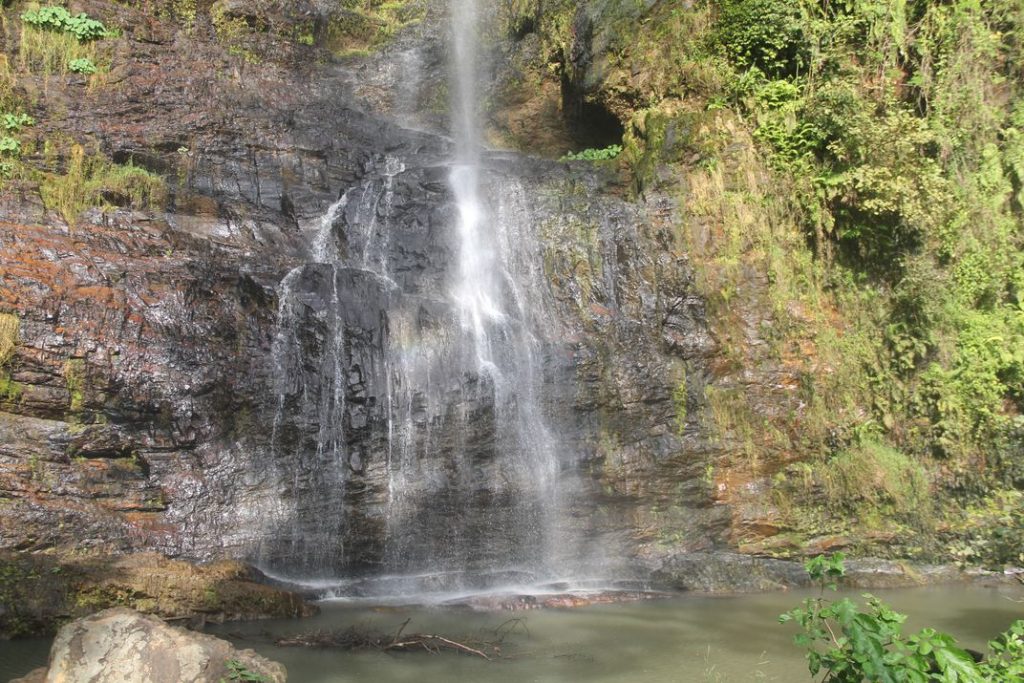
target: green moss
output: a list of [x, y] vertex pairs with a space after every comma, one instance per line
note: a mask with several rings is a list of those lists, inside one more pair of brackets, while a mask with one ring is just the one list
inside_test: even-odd
[[20, 398], [22, 391], [21, 386], [11, 378], [7, 368], [14, 355], [17, 346], [19, 342], [20, 320], [17, 315], [2, 313], [0, 317], [0, 403], [14, 403]]
[[538, 3], [534, 0], [508, 0], [500, 4], [501, 22], [507, 32], [514, 37], [519, 37], [536, 28], [540, 13]]
[[197, 15], [197, 0], [170, 0], [169, 7], [169, 12], [173, 18], [189, 29], [194, 25]]
[[0, 403], [16, 403], [20, 398], [23, 392], [22, 386], [7, 375], [0, 374]]
[[763, 429], [766, 421], [753, 410], [743, 389], [739, 387], [729, 387], [707, 386], [705, 390], [705, 428], [710, 435], [721, 443], [727, 443], [738, 449], [756, 463]]
[[675, 379], [675, 387], [673, 390], [673, 403], [675, 407], [676, 429], [680, 435], [684, 433], [687, 427], [689, 419], [689, 391], [687, 381], [687, 374], [685, 365], [681, 364], [678, 373], [680, 376]]
[[933, 533], [943, 515], [942, 502], [933, 495], [932, 476], [915, 457], [869, 439], [836, 454], [809, 462], [793, 463], [772, 478], [773, 498], [781, 522], [787, 526], [790, 545], [802, 546], [816, 537], [840, 535], [852, 539], [857, 549], [864, 553], [926, 558], [935, 558], [941, 551]]
[[84, 408], [86, 397], [86, 371], [84, 359], [70, 359], [64, 364], [63, 373], [65, 384], [69, 394], [69, 410], [73, 413], [79, 412]]
[[218, 39], [221, 43], [225, 45], [229, 54], [238, 57], [251, 64], [259, 64], [262, 60], [250, 43], [250, 37], [255, 33], [266, 32], [269, 27], [262, 19], [258, 19], [251, 25], [245, 18], [229, 15], [226, 7], [223, 2], [218, 1], [213, 4], [210, 10], [210, 19]]
[[69, 573], [59, 566], [51, 556], [43, 554], [0, 552], [0, 602], [5, 608], [0, 614], [0, 638], [23, 637], [35, 637], [52, 634], [58, 625], [67, 618], [65, 597], [69, 589]]
[[422, 0], [392, 0], [381, 2], [377, 0], [342, 0], [340, 8], [329, 23], [325, 31], [324, 44], [335, 53], [342, 56], [350, 56], [367, 53], [384, 45], [399, 31], [407, 27], [420, 22], [425, 15], [425, 7]]
[[861, 446], [841, 453], [829, 460], [816, 464], [812, 475], [823, 487], [826, 503], [833, 510], [860, 513], [882, 510], [892, 515], [904, 517], [926, 514], [929, 492], [928, 476], [921, 465], [909, 456], [893, 448], [874, 442], [868, 442]]
[[20, 321], [18, 315], [7, 313], [0, 313], [0, 369], [7, 365], [13, 356], [15, 350], [19, 341]]

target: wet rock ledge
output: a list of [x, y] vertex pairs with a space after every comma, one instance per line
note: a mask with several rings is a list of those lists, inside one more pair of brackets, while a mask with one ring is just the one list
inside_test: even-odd
[[223, 561], [205, 565], [195, 565], [149, 553], [110, 558], [58, 559], [54, 556], [0, 553], [0, 638], [51, 635], [65, 622], [108, 608], [127, 607], [185, 625], [200, 625], [206, 622], [268, 618], [310, 617], [317, 609], [294, 593], [264, 584], [259, 572], [239, 562]]

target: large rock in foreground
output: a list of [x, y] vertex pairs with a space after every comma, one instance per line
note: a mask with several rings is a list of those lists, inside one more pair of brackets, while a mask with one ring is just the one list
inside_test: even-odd
[[237, 650], [228, 642], [212, 636], [195, 633], [168, 625], [161, 620], [124, 608], [114, 608], [71, 623], [60, 629], [51, 651], [49, 668], [44, 675], [42, 669], [34, 672], [21, 681], [45, 681], [49, 683], [123, 683], [127, 681], [138, 683], [217, 683], [222, 680], [261, 680], [270, 683], [282, 683], [287, 680], [286, 668], [249, 650]]

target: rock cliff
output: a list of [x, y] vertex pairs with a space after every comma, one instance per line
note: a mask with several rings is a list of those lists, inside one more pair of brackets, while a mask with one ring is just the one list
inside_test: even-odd
[[[402, 443], [422, 480], [462, 476], [459, 453], [477, 483], [497, 476], [494, 390], [478, 376], [447, 376], [430, 396], [395, 385], [397, 358], [415, 359], [415, 348], [442, 348], [453, 313], [448, 289], [458, 260], [448, 162], [443, 4], [417, 1], [354, 10], [327, 2], [115, 2], [76, 0], [69, 5], [119, 29], [92, 48], [101, 70], [90, 77], [42, 67], [26, 54], [25, 2], [4, 9], [3, 105], [35, 119], [20, 135], [21, 153], [0, 191], [0, 551], [118, 555], [147, 549], [195, 561], [235, 558], [286, 574], [360, 577], [402, 568], [394, 555], [416, 556], [417, 539], [437, 534], [454, 514], [480, 520], [451, 545], [500, 555], [501, 515], [514, 504], [470, 483], [441, 497], [412, 496], [400, 529], [391, 522], [397, 444]], [[727, 265], [718, 250], [771, 186], [749, 133], [728, 113], [710, 114], [677, 93], [660, 109], [643, 112], [638, 100], [660, 84], [634, 81], [607, 62], [609, 36], [586, 10], [574, 13], [555, 83], [539, 10], [517, 13], [492, 42], [491, 137], [535, 153], [490, 152], [483, 163], [494, 211], [516, 228], [510, 248], [546, 317], [536, 321], [546, 427], [559, 435], [561, 472], [574, 483], [564, 504], [573, 537], [630, 579], [671, 574], [679, 553], [725, 549], [764, 553], [808, 552], [846, 544], [828, 535], [807, 547], [780, 539], [773, 477], [804, 456], [802, 439], [813, 426], [804, 377], [815, 371], [813, 345], [776, 346], [780, 303], [769, 298], [768, 269], [748, 255], [766, 246], [747, 242]], [[554, 161], [564, 151], [623, 139], [629, 164]], [[148, 177], [146, 198], [109, 177]], [[737, 199], [730, 207], [708, 199], [717, 193]]]

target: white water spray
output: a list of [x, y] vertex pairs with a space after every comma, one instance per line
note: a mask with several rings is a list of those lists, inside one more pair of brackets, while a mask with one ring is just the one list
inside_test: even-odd
[[460, 312], [463, 329], [474, 338], [478, 365], [497, 382], [501, 381], [501, 372], [493, 360], [488, 328], [506, 320], [499, 301], [500, 293], [494, 278], [501, 268], [495, 249], [493, 226], [480, 197], [480, 164], [481, 144], [478, 126], [477, 68], [478, 62], [477, 37], [479, 30], [477, 0], [451, 0], [454, 96], [451, 107], [453, 136], [455, 140], [455, 158], [449, 179], [458, 208], [459, 256], [459, 277], [453, 295]]

